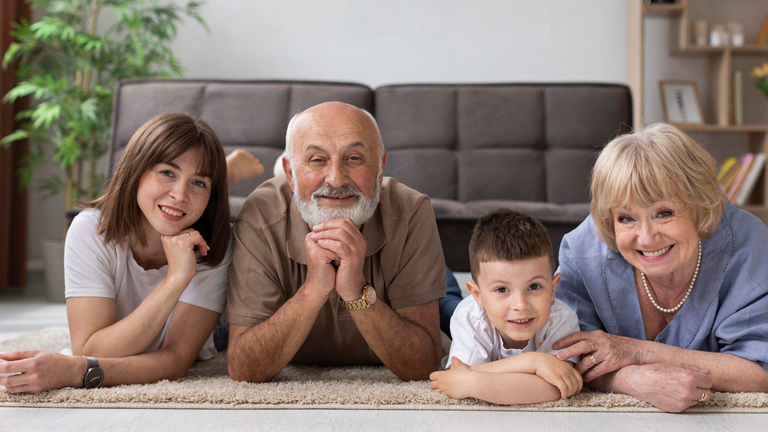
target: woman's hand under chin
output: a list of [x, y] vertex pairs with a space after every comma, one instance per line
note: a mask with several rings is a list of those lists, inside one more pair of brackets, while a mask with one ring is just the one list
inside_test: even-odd
[[87, 364], [84, 358], [79, 356], [69, 356], [53, 352], [30, 350], [32, 351], [19, 351], [8, 353], [0, 353], [0, 359], [5, 360], [5, 363], [0, 363], [0, 385], [5, 386], [9, 393], [35, 393], [47, 390], [68, 387], [81, 387]]
[[175, 236], [160, 236], [168, 263], [168, 278], [186, 287], [196, 274], [197, 266], [197, 258], [195, 254], [195, 246], [202, 256], [206, 256], [210, 248], [197, 230], [191, 229], [184, 230]]

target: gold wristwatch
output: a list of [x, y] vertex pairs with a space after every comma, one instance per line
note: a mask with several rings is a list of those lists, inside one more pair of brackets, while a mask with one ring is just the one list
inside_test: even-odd
[[376, 292], [374, 288], [371, 284], [367, 284], [363, 289], [363, 294], [361, 299], [354, 301], [346, 302], [339, 298], [339, 302], [344, 309], [350, 311], [354, 310], [358, 310], [367, 308], [371, 306], [376, 302], [377, 298]]

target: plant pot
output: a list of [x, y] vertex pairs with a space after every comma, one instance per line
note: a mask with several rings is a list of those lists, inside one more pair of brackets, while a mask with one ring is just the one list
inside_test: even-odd
[[64, 255], [65, 245], [63, 241], [59, 240], [41, 240], [43, 249], [44, 269], [46, 284], [46, 297], [49, 302], [64, 303], [65, 299]]

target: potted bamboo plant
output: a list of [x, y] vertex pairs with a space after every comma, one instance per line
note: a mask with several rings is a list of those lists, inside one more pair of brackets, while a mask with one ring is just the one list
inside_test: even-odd
[[[66, 237], [65, 212], [72, 209], [77, 200], [92, 200], [100, 194], [104, 179], [99, 163], [107, 149], [115, 83], [125, 78], [181, 76], [182, 68], [169, 47], [176, 35], [176, 27], [185, 17], [196, 20], [207, 30], [206, 25], [199, 12], [200, 3], [191, 1], [184, 7], [177, 5], [162, 5], [148, 0], [29, 0], [33, 9], [43, 12], [45, 17], [34, 23], [23, 21], [14, 24], [14, 41], [3, 56], [3, 67], [17, 61], [16, 85], [2, 100], [6, 103], [12, 103], [19, 98], [30, 96], [35, 100], [31, 108], [17, 114], [23, 126], [1, 139], [0, 145], [7, 146], [18, 140], [30, 139], [30, 150], [20, 174], [22, 186], [30, 185], [35, 167], [44, 164], [56, 164], [62, 172], [40, 180], [35, 186], [44, 198], [64, 193], [64, 207], [60, 216]], [[46, 278], [50, 300], [63, 301], [63, 239], [43, 244]], [[102, 14], [109, 14], [110, 25], [104, 29], [96, 28]]]

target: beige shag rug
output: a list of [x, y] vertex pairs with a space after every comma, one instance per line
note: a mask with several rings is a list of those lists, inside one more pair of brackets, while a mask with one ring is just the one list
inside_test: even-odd
[[[174, 381], [164, 380], [156, 383], [143, 385], [128, 385], [90, 390], [78, 389], [59, 389], [32, 395], [12, 395], [0, 385], [0, 406], [82, 408], [283, 409], [361, 409], [430, 410], [556, 411], [619, 412], [660, 412], [652, 406], [628, 396], [602, 393], [586, 390], [565, 400], [547, 403], [515, 406], [498, 406], [473, 399], [454, 400], [430, 390], [428, 381], [402, 382], [384, 367], [347, 367], [339, 368], [288, 366], [272, 382], [259, 384], [240, 383], [230, 379], [227, 372], [226, 355], [220, 355], [215, 359], [195, 364], [185, 378]], [[691, 408], [687, 412], [768, 412], [768, 395], [763, 393], [743, 393], [739, 394], [715, 393], [711, 400]], [[70, 345], [68, 331], [63, 328], [50, 328], [0, 343], [0, 352], [31, 349], [58, 351]]]

